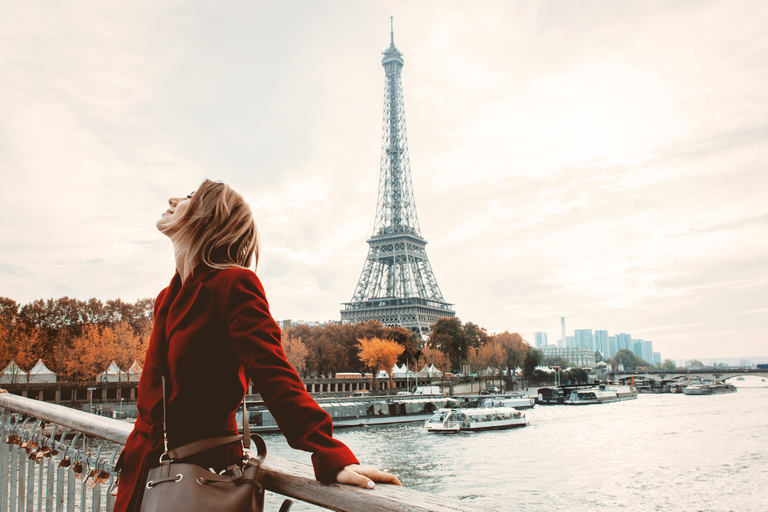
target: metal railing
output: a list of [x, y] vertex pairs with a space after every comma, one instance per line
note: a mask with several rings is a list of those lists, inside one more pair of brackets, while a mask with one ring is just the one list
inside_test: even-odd
[[[0, 512], [64, 512], [112, 511], [116, 477], [113, 470], [116, 459], [133, 427], [130, 423], [91, 414], [61, 406], [0, 392]], [[388, 512], [465, 512], [483, 510], [473, 504], [390, 485], [378, 485], [374, 491], [336, 484], [329, 485], [316, 482], [312, 466], [269, 455], [263, 467], [265, 489], [295, 499], [340, 512], [367, 512], [373, 510]]]

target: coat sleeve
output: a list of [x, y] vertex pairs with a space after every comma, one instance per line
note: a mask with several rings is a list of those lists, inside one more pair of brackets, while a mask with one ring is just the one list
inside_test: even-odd
[[332, 421], [329, 415], [310, 397], [297, 373], [287, 360], [281, 344], [279, 328], [270, 313], [262, 285], [253, 271], [237, 269], [228, 271], [233, 277], [229, 283], [225, 309], [229, 337], [242, 364], [291, 447], [312, 453], [312, 460], [316, 478], [321, 481], [335, 481], [335, 474], [346, 465], [359, 463], [347, 445], [332, 437]]

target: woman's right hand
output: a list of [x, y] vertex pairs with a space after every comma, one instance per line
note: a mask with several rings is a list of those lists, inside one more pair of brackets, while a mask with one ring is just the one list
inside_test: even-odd
[[352, 464], [344, 467], [337, 475], [336, 479], [338, 483], [353, 485], [365, 488], [371, 489], [375, 488], [375, 482], [382, 482], [402, 486], [402, 484], [396, 476], [371, 466], [361, 466], [356, 464]]

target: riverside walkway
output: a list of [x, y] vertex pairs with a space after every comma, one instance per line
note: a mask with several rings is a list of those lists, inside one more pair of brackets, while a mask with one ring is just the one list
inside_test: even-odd
[[[116, 478], [113, 468], [117, 455], [132, 429], [132, 424], [40, 401], [0, 392], [0, 512], [112, 511], [114, 499], [112, 495]], [[288, 497], [340, 512], [368, 512], [373, 510], [387, 512], [456, 512], [483, 511], [475, 505], [402, 487], [380, 484], [372, 491], [349, 486], [321, 484], [315, 480], [311, 466], [268, 455], [263, 467], [265, 489]]]

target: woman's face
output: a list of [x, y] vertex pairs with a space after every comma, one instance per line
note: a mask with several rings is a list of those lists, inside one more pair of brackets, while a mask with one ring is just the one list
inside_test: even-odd
[[170, 207], [166, 211], [162, 213], [160, 218], [157, 223], [157, 229], [164, 233], [167, 227], [174, 224], [185, 215], [189, 205], [189, 201], [195, 192], [193, 192], [185, 197], [178, 197], [170, 198], [168, 202]]

